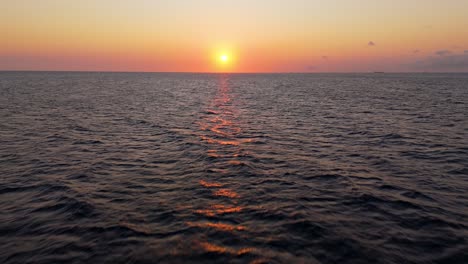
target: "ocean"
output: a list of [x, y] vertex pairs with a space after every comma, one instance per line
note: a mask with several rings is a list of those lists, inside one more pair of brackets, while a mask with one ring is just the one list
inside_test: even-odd
[[225, 74], [147, 73], [25, 72], [0, 72], [0, 263], [468, 263], [468, 74]]

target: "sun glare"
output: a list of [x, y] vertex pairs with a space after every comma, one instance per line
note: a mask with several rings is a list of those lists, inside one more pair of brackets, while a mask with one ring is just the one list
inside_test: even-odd
[[217, 72], [229, 72], [234, 71], [236, 62], [237, 62], [237, 57], [235, 53], [231, 50], [223, 49], [225, 50], [219, 49], [218, 50], [218, 51], [213, 53], [213, 57], [212, 57], [214, 65], [213, 66], [213, 70]]
[[229, 61], [229, 59], [228, 55], [224, 54], [219, 57], [220, 61], [225, 63]]

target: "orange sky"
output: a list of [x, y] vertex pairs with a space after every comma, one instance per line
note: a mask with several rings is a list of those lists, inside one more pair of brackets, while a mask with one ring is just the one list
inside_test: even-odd
[[[405, 0], [382, 1], [360, 0], [287, 0], [232, 1], [212, 0], [158, 1], [142, 0], [124, 1], [19, 0], [3, 2], [0, 20], [0, 70], [63, 70], [112, 71], [255, 72], [323, 72], [396, 71], [468, 71], [468, 0]], [[221, 64], [217, 58], [222, 54], [229, 54], [229, 63]]]

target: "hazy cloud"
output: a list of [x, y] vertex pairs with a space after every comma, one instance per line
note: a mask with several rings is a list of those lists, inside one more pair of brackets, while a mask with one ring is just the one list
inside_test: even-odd
[[420, 52], [420, 50], [416, 49], [417, 50], [413, 50], [413, 54], [421, 53]]
[[322, 56], [322, 59], [327, 60], [328, 58], [328, 56]]
[[443, 72], [448, 71], [457, 72], [468, 71], [468, 53], [463, 53], [465, 54], [448, 55], [433, 57], [430, 56], [422, 60], [416, 62], [411, 66], [417, 70], [428, 71], [438, 71]]
[[372, 46], [370, 47], [375, 46], [377, 45], [373, 42], [373, 41], [369, 41], [368, 44], [368, 46]]
[[435, 52], [436, 55], [443, 56], [448, 55], [452, 53], [450, 50], [439, 50]]
[[312, 71], [318, 70], [319, 67], [312, 65], [308, 66], [307, 65], [307, 70]]
[[465, 50], [464, 53], [467, 54], [468, 54], [468, 50]]

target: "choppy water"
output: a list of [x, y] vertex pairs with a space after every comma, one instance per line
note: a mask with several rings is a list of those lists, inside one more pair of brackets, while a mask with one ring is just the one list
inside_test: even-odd
[[229, 263], [468, 263], [468, 74], [387, 74], [349, 75], [287, 74], [275, 75], [91, 73], [4, 73], [0, 78], [0, 263], [159, 263], [216, 262]]

